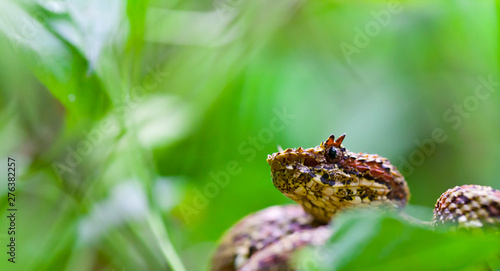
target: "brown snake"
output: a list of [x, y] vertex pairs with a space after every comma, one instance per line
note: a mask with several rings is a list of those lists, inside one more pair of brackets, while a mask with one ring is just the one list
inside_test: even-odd
[[[333, 134], [318, 146], [311, 148], [286, 149], [268, 156], [267, 161], [271, 167], [271, 174], [274, 185], [286, 196], [301, 205], [273, 206], [246, 217], [231, 228], [224, 236], [212, 259], [212, 271], [224, 271], [237, 270], [241, 271], [264, 270], [295, 270], [291, 257], [295, 251], [306, 246], [320, 246], [333, 234], [327, 224], [337, 212], [353, 207], [370, 206], [397, 209], [405, 206], [410, 196], [407, 184], [400, 172], [386, 159], [375, 154], [353, 153], [342, 147], [345, 134], [336, 139]], [[466, 185], [447, 190], [437, 201], [434, 212], [434, 226], [449, 224], [467, 228], [500, 225], [500, 190], [495, 190], [490, 187], [475, 185]]]

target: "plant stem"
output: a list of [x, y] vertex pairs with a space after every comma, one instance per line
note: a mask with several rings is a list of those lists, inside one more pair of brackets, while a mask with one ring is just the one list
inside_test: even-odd
[[157, 239], [162, 253], [163, 254], [172, 270], [177, 271], [186, 271], [184, 266], [173, 246], [171, 241], [169, 238], [167, 230], [163, 222], [161, 221], [160, 216], [157, 212], [150, 212], [147, 217], [148, 223]]

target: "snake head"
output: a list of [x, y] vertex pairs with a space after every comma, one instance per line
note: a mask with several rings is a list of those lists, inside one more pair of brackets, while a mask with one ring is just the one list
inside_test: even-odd
[[324, 142], [323, 142], [317, 147], [304, 149], [301, 147], [295, 149], [289, 148], [285, 150], [281, 150], [278, 152], [268, 156], [267, 161], [271, 167], [271, 172], [282, 171], [296, 171], [304, 173], [308, 173], [310, 168], [326, 165], [331, 165], [341, 163], [345, 157], [346, 149], [341, 144], [345, 137], [345, 133], [335, 140], [335, 136], [333, 134]]
[[267, 156], [267, 161], [271, 167], [271, 174], [274, 186], [278, 189], [287, 197], [302, 205], [306, 211], [314, 216], [318, 221], [327, 222], [338, 210], [359, 205], [380, 205], [384, 204], [398, 207], [406, 204], [409, 196], [408, 188], [403, 177], [388, 160], [375, 154], [353, 153], [345, 149], [342, 144], [345, 137], [345, 133], [336, 139], [334, 135], [329, 136], [327, 140], [312, 148], [304, 149], [300, 147], [295, 149], [289, 148]]

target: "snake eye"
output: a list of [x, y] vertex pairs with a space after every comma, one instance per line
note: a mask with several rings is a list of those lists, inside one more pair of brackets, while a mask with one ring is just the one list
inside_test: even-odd
[[337, 151], [335, 147], [333, 147], [328, 150], [328, 155], [329, 159], [333, 160], [337, 158]]

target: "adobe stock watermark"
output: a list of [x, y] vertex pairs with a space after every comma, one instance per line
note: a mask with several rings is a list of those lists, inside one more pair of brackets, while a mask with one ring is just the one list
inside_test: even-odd
[[[456, 103], [450, 108], [444, 111], [443, 116], [444, 121], [451, 124], [451, 129], [456, 130], [462, 126], [464, 119], [470, 117], [472, 112], [477, 111], [481, 103], [481, 102], [489, 98], [494, 91], [500, 86], [500, 82], [494, 81], [493, 75], [489, 75], [487, 79], [481, 76], [478, 77], [479, 84], [475, 87], [473, 94], [469, 95], [460, 103]], [[431, 136], [422, 140], [415, 140], [417, 148], [411, 152], [407, 159], [400, 155], [398, 161], [398, 167], [403, 175], [407, 177], [414, 172], [415, 168], [423, 164], [426, 158], [432, 155], [436, 151], [437, 145], [445, 142], [448, 138], [448, 136], [443, 128], [436, 128], [431, 132]]]
[[120, 101], [116, 101], [116, 106], [113, 111], [113, 112], [123, 120], [128, 119], [132, 108], [136, 107], [143, 100], [147, 94], [158, 87], [170, 73], [164, 72], [157, 66], [156, 68], [146, 67], [146, 74], [143, 78], [141, 84], [135, 86], [130, 89], [130, 94], [126, 96]]
[[[198, 215], [202, 210], [208, 206], [209, 200], [218, 196], [221, 190], [225, 188], [231, 181], [233, 177], [241, 173], [243, 169], [240, 163], [234, 159], [226, 163], [225, 169], [217, 172], [211, 171], [209, 174], [211, 181], [205, 184], [201, 189], [193, 188], [193, 196], [190, 203], [181, 204], [179, 208], [183, 218], [183, 221], [187, 224], [192, 221], [192, 217]], [[237, 150], [240, 155], [244, 155], [247, 162], [250, 162], [256, 159], [258, 151], [263, 150], [266, 144], [270, 143], [274, 138], [277, 133], [283, 131], [291, 122], [296, 116], [287, 112], [286, 107], [281, 110], [273, 109], [274, 114], [270, 119], [269, 126], [261, 129], [257, 134], [249, 136], [237, 146]]]
[[355, 27], [354, 30], [355, 35], [353, 39], [352, 43], [342, 42], [339, 46], [347, 62], [347, 63], [351, 63], [351, 56], [354, 54], [358, 54], [371, 43], [372, 39], [379, 35], [382, 29], [390, 24], [393, 18], [393, 16], [399, 13], [404, 9], [401, 3], [396, 1], [396, 2], [388, 2], [386, 8], [378, 11], [371, 11], [372, 20], [366, 23], [363, 28]]
[[[86, 157], [90, 156], [96, 146], [104, 140], [104, 135], [112, 131], [112, 130], [116, 124], [112, 117], [107, 116], [95, 125], [90, 131], [84, 130], [81, 133], [85, 138], [81, 140], [73, 147], [69, 145], [65, 147], [66, 153], [64, 161], [52, 161], [52, 167], [61, 179], [65, 173], [75, 174], [75, 168], [79, 166]], [[127, 98], [114, 108], [110, 115], [125, 119], [132, 108], [138, 103], [142, 101], [148, 92], [156, 88], [169, 74], [162, 71], [157, 67], [156, 69], [146, 68], [147, 72], [140, 85], [135, 86], [130, 89], [130, 94]]]

